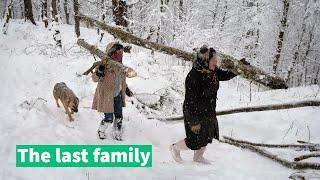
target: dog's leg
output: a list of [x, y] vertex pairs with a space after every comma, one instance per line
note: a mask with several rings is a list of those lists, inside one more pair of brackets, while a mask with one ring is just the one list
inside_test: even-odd
[[60, 106], [58, 102], [59, 99], [55, 96], [54, 96], [58, 109]]
[[58, 100], [60, 99], [56, 99], [56, 103], [58, 108], [60, 108], [60, 106]]
[[65, 107], [66, 114], [68, 114], [69, 120], [72, 121], [73, 121], [73, 119], [69, 110], [68, 106], [66, 106], [63, 102], [64, 109]]

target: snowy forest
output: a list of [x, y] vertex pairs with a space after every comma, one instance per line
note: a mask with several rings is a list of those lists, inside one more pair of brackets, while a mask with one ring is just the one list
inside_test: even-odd
[[[314, 0], [165, 0], [1, 0], [0, 5], [0, 29], [1, 88], [0, 139], [0, 179], [119, 179], [297, 179], [320, 179], [320, 108], [320, 0]], [[151, 144], [153, 152], [152, 168], [16, 168], [16, 147], [19, 144]], [[203, 48], [209, 55], [207, 71], [222, 72], [224, 76], [217, 74], [218, 83], [213, 100], [190, 98], [188, 78], [202, 55]], [[195, 115], [204, 105], [205, 119], [219, 123], [218, 127], [209, 125], [208, 129], [213, 128], [219, 134], [204, 145], [194, 149], [189, 143], [190, 133], [201, 134], [207, 126], [200, 117], [199, 126], [194, 125]], [[100, 100], [112, 94], [112, 111], [110, 115], [109, 106]], [[117, 114], [116, 97], [120, 97], [121, 115]], [[210, 70], [211, 57], [217, 60], [216, 67]], [[195, 112], [188, 112], [188, 103], [194, 103]], [[197, 92], [201, 92], [202, 83], [195, 85]], [[109, 73], [114, 75], [113, 83], [107, 79]], [[120, 48], [122, 54], [119, 60], [116, 55]], [[213, 114], [208, 113], [208, 107], [213, 107]], [[106, 92], [110, 85], [115, 92]], [[111, 121], [112, 125], [107, 124], [108, 117]], [[107, 84], [101, 83], [105, 77]], [[205, 94], [210, 90], [204, 89]]]
[[[196, 1], [180, 0], [175, 1], [165, 0], [143, 1], [137, 0], [119, 1], [85, 1], [57, 0], [53, 1], [43, 0], [18, 1], [3, 0], [0, 5], [2, 16], [5, 20], [9, 11], [11, 19], [29, 19], [36, 25], [36, 21], [46, 24], [50, 24], [48, 28], [50, 30], [55, 22], [66, 24], [75, 24], [74, 13], [75, 9], [86, 15], [110, 24], [115, 24], [123, 27], [129, 32], [145, 39], [186, 50], [190, 50], [204, 43], [209, 44], [223, 52], [239, 58], [245, 57], [247, 61], [261, 68], [267, 72], [284, 78], [289, 87], [319, 84], [319, 48], [320, 30], [319, 26], [320, 18], [319, 1], [313, 0], [289, 1], [291, 0], [275, 1], [245, 0], [241, 1], [216, 0], [208, 1]], [[91, 27], [89, 23], [82, 23], [86, 27]], [[98, 33], [102, 39], [104, 32]]]

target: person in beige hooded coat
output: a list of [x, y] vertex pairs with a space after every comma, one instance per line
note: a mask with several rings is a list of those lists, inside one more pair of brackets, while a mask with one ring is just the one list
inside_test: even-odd
[[[106, 68], [104, 65], [100, 65], [95, 69], [95, 73], [93, 73], [92, 78], [93, 82], [98, 82], [93, 101], [92, 105], [92, 109], [96, 110], [100, 112], [104, 113], [104, 118], [100, 123], [98, 130], [98, 135], [100, 139], [106, 139], [106, 131], [108, 124], [112, 124], [114, 121], [114, 127], [115, 131], [114, 135], [116, 140], [121, 140], [121, 134], [123, 114], [122, 113], [122, 107], [125, 107], [125, 95], [132, 96], [133, 94], [128, 88], [126, 83], [126, 79], [125, 75], [120, 72], [113, 69]], [[117, 62], [122, 63], [122, 59], [124, 47], [118, 43], [110, 43], [107, 47], [107, 52], [110, 57]]]

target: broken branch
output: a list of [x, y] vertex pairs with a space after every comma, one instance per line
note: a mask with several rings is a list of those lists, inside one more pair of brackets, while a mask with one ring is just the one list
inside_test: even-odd
[[271, 144], [255, 143], [247, 141], [241, 140], [237, 140], [230, 137], [228, 137], [224, 136], [224, 139], [234, 142], [244, 144], [246, 144], [254, 146], [264, 147], [273, 148], [291, 148], [301, 150], [317, 151], [320, 150], [320, 147], [314, 145], [304, 144]]
[[307, 163], [295, 162], [291, 162], [285, 159], [283, 159], [262, 149], [256, 147], [252, 145], [243, 143], [237, 143], [239, 142], [229, 140], [224, 137], [226, 139], [224, 140], [220, 140], [220, 142], [226, 143], [231, 145], [245, 149], [247, 149], [258, 154], [270, 159], [286, 167], [293, 169], [320, 169], [320, 164], [318, 163]]
[[307, 154], [299, 156], [295, 158], [294, 157], [294, 161], [299, 161], [313, 157], [320, 157], [320, 153], [310, 153], [312, 154]]

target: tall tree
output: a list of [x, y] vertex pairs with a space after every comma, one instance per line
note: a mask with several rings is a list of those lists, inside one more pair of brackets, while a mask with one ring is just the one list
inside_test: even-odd
[[184, 12], [184, 5], [183, 0], [179, 0], [179, 18], [182, 23], [184, 20], [185, 15]]
[[[302, 63], [301, 62], [305, 61], [303, 54], [304, 45], [306, 44], [305, 39], [308, 39], [307, 24], [308, 16], [309, 18], [308, 13], [304, 13], [306, 14], [302, 20], [300, 28], [298, 31], [298, 39], [293, 49], [294, 49], [293, 57], [291, 62], [289, 63], [288, 70], [286, 77], [287, 84], [291, 87], [296, 86], [302, 85], [302, 81], [303, 73], [299, 67], [303, 67]], [[310, 1], [308, 0], [309, 1], [305, 1], [304, 6], [300, 8], [304, 8], [303, 12], [307, 12], [308, 8], [308, 5]]]
[[222, 32], [224, 25], [225, 27], [225, 23], [227, 18], [228, 8], [228, 4], [227, 3], [229, 2], [226, 1], [224, 6], [223, 9], [224, 9], [223, 14], [222, 20], [220, 24], [220, 29]]
[[73, 0], [74, 15], [75, 27], [75, 32], [78, 38], [80, 35], [80, 21], [78, 16], [76, 15], [79, 15], [79, 5], [78, 0]]
[[[101, 7], [100, 21], [105, 22], [106, 16], [106, 4], [105, 0], [101, 0], [100, 9]], [[101, 31], [100, 28], [97, 28], [98, 38], [99, 42], [101, 42], [103, 38], [104, 34], [104, 31]]]
[[160, 11], [159, 16], [160, 14], [159, 21], [156, 34], [157, 36], [156, 42], [158, 43], [165, 44], [165, 39], [163, 34], [164, 30], [163, 29], [165, 28], [166, 24], [166, 22], [163, 16], [166, 12], [167, 14], [168, 8], [169, 0], [161, 0], [160, 3]]
[[31, 0], [24, 0], [24, 5], [25, 9], [24, 7], [25, 14], [25, 18], [26, 20], [30, 20], [34, 25], [37, 25], [34, 19], [33, 15], [32, 4]]
[[41, 0], [41, 16], [42, 20], [45, 24], [45, 28], [49, 27], [48, 26], [48, 16], [47, 7], [48, 3], [47, 5], [47, 0]]
[[51, 15], [54, 20], [54, 21], [58, 21], [57, 14], [57, 4], [56, 0], [52, 0], [51, 3]]
[[286, 30], [287, 24], [288, 15], [289, 7], [289, 0], [283, 0], [283, 11], [281, 21], [281, 25], [280, 30], [278, 35], [277, 50], [276, 54], [274, 58], [273, 67], [273, 73], [276, 74], [277, 72], [278, 66], [280, 59], [280, 57], [282, 50], [284, 38], [284, 34]]
[[64, 0], [64, 10], [66, 19], [66, 23], [69, 24], [70, 24], [69, 19], [69, 15], [70, 13], [68, 0]]
[[[53, 20], [54, 18], [52, 25], [53, 23], [53, 27], [54, 31], [53, 37], [55, 41], [57, 46], [62, 47], [62, 42], [59, 26], [59, 21], [60, 19], [58, 14], [57, 7], [57, 3], [56, 0], [52, 0], [51, 3], [51, 13]], [[58, 3], [59, 6], [61, 4], [59, 3]]]
[[12, 18], [13, 0], [11, 0], [8, 2], [8, 6], [7, 6], [4, 18], [5, 21], [3, 27], [2, 31], [4, 35], [5, 34], [6, 34], [8, 29], [9, 23], [10, 18]]

